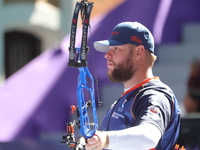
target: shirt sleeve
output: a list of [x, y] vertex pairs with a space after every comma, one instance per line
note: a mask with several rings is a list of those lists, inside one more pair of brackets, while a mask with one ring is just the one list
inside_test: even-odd
[[155, 126], [151, 124], [147, 123], [143, 123], [145, 124], [140, 124], [139, 126], [131, 127], [123, 130], [113, 131], [107, 131], [109, 139], [109, 145], [107, 149], [118, 150], [126, 149], [127, 150], [139, 150], [137, 149], [144, 150], [148, 150], [153, 148], [156, 147], [156, 146], [159, 141], [161, 137], [161, 133], [159, 129]]
[[137, 97], [139, 99], [137, 105], [133, 105], [133, 106], [132, 110], [135, 117], [135, 122], [136, 124], [132, 126], [138, 125], [142, 123], [149, 123], [155, 125], [160, 131], [162, 135], [163, 135], [170, 122], [171, 112], [171, 105], [169, 101], [170, 97], [169, 99], [164, 93], [153, 90], [150, 90], [146, 91]]

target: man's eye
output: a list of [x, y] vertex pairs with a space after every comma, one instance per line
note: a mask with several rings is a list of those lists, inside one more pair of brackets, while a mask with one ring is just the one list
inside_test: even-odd
[[118, 47], [114, 47], [114, 50], [118, 50], [119, 48]]

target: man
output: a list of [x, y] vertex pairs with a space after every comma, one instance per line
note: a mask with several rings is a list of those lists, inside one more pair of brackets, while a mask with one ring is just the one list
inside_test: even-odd
[[119, 24], [115, 27], [109, 40], [99, 41], [95, 42], [94, 46], [97, 51], [106, 52], [105, 57], [107, 59], [108, 75], [109, 79], [113, 82], [124, 84], [124, 92], [118, 100], [109, 109], [102, 122], [102, 132], [98, 132], [91, 138], [87, 140], [86, 149], [91, 150], [111, 149], [114, 150], [157, 150], [170, 150], [174, 148], [179, 134], [179, 124], [180, 115], [177, 101], [171, 89], [166, 85], [160, 81], [158, 77], [154, 77], [152, 71], [152, 67], [156, 59], [154, 52], [154, 40], [152, 35], [146, 27], [137, 22], [124, 22]]

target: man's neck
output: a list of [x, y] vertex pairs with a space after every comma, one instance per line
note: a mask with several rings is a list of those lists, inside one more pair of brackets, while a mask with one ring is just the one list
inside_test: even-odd
[[127, 89], [133, 87], [138, 84], [149, 78], [150, 78], [154, 77], [151, 69], [150, 69], [145, 73], [140, 73], [142, 74], [137, 73], [128, 81], [124, 82], [124, 88]]

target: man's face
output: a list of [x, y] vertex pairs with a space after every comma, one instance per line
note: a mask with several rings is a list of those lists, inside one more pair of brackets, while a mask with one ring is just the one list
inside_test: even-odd
[[131, 79], [134, 74], [136, 70], [134, 66], [133, 57], [133, 48], [130, 44], [126, 44], [126, 45], [115, 46], [111, 46], [109, 51], [106, 53], [105, 58], [107, 59], [108, 73], [108, 77], [110, 80], [110, 81], [118, 83], [123, 83]]

